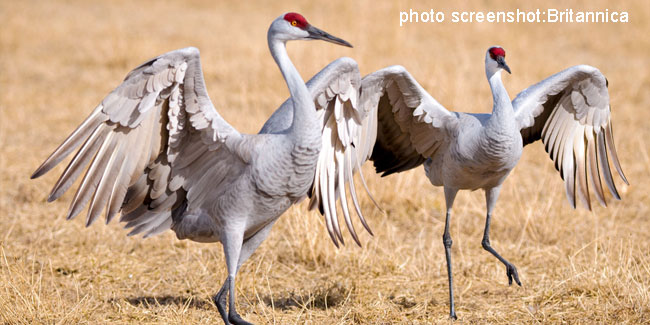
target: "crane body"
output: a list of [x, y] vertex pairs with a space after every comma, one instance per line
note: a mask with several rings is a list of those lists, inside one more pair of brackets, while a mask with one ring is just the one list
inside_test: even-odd
[[[143, 233], [148, 238], [171, 228], [179, 239], [188, 239], [200, 242], [221, 242], [224, 250], [228, 276], [213, 299], [225, 324], [249, 324], [240, 317], [235, 308], [235, 278], [238, 270], [268, 235], [277, 218], [293, 204], [304, 198], [311, 190], [321, 147], [324, 125], [317, 112], [315, 99], [288, 56], [285, 45], [287, 41], [318, 39], [350, 47], [349, 43], [312, 26], [300, 14], [286, 13], [274, 20], [269, 28], [267, 39], [270, 51], [286, 82], [291, 95], [291, 118], [282, 122], [287, 128], [254, 134], [241, 134], [218, 114], [207, 94], [198, 49], [192, 47], [169, 52], [146, 62], [129, 73], [122, 84], [110, 93], [91, 114], [51, 155], [33, 174], [32, 179], [45, 174], [77, 148], [81, 147], [55, 185], [47, 201], [56, 200], [67, 190], [86, 167], [90, 165], [71, 204], [67, 219], [73, 218], [90, 202], [86, 225], [92, 224], [105, 210], [107, 223], [118, 213], [132, 235]], [[334, 61], [321, 77], [327, 79], [321, 86], [326, 87], [354, 71], [359, 72], [355, 62], [349, 59]], [[331, 91], [328, 99], [346, 104], [350, 95]], [[321, 106], [320, 110], [327, 110], [330, 105]]]
[[363, 140], [356, 148], [359, 152], [371, 152], [368, 159], [373, 161], [376, 171], [384, 176], [408, 170], [423, 164], [426, 176], [434, 186], [443, 186], [446, 205], [445, 225], [443, 235], [449, 285], [450, 317], [456, 319], [453, 289], [451, 248], [453, 243], [449, 230], [452, 207], [459, 190], [485, 190], [486, 218], [481, 246], [505, 265], [509, 284], [521, 284], [516, 267], [497, 252], [490, 244], [490, 225], [493, 211], [503, 183], [520, 158], [525, 145], [540, 140], [545, 144], [545, 148], [564, 180], [566, 193], [570, 204], [575, 207], [576, 200], [582, 201], [587, 208], [591, 209], [589, 189], [601, 204], [606, 205], [602, 182], [606, 184], [614, 198], [621, 199], [612, 178], [610, 162], [626, 184], [614, 144], [610, 118], [609, 96], [605, 77], [595, 67], [580, 65], [566, 69], [526, 89], [511, 101], [502, 81], [502, 71], [511, 72], [505, 61], [505, 50], [497, 45], [488, 49], [485, 56], [485, 73], [492, 92], [493, 105], [491, 114], [477, 114], [448, 111], [420, 86], [403, 66], [393, 66], [379, 70], [364, 77], [361, 82], [360, 107], [372, 118], [376, 117], [376, 123], [366, 122], [367, 127], [377, 130], [362, 129], [357, 132]]

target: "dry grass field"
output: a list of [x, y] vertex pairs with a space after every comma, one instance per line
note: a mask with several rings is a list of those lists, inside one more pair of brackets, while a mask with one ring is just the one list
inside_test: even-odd
[[[353, 43], [353, 50], [322, 42], [290, 43], [289, 53], [305, 80], [336, 58], [349, 55], [359, 62], [362, 75], [392, 64], [403, 64], [444, 106], [455, 111], [488, 112], [493, 104], [483, 68], [484, 50], [497, 43], [506, 49], [513, 74], [503, 78], [512, 98], [527, 86], [569, 66], [583, 63], [597, 66], [608, 78], [617, 148], [631, 187], [615, 179], [624, 199], [590, 211], [569, 207], [562, 181], [540, 143], [526, 147], [521, 161], [506, 182], [494, 213], [492, 244], [518, 268], [524, 287], [508, 287], [504, 266], [480, 247], [485, 211], [483, 192], [460, 192], [455, 205], [452, 230], [457, 309], [460, 323], [650, 323], [650, 175], [650, 3], [646, 1], [539, 2], [521, 1], [446, 1], [438, 4], [401, 1], [284, 1], [255, 3], [242, 1], [70, 1], [0, 0], [0, 257], [0, 323], [165, 323], [221, 323], [211, 298], [227, 275], [221, 245], [178, 241], [172, 231], [150, 239], [129, 237], [117, 222], [85, 228], [81, 217], [69, 222], [63, 219], [73, 192], [48, 205], [44, 200], [64, 165], [37, 181], [28, 180], [31, 173], [133, 67], [158, 54], [190, 45], [200, 48], [208, 89], [219, 112], [242, 132], [255, 132], [289, 94], [268, 51], [265, 37], [269, 23], [283, 11], [299, 11], [313, 24]], [[238, 274], [239, 311], [249, 322], [283, 324], [423, 324], [448, 322], [447, 287], [442, 235], [444, 223], [443, 189], [430, 186], [421, 168], [382, 179], [367, 165], [364, 170], [372, 192], [385, 211], [381, 213], [364, 194], [361, 202], [376, 236], [361, 234], [362, 249], [351, 244], [337, 250], [330, 241], [322, 218], [299, 203], [282, 216], [269, 236]], [[399, 27], [399, 10], [442, 10], [450, 17], [453, 10], [528, 10], [538, 8], [629, 11], [631, 22], [591, 24], [422, 23]]]

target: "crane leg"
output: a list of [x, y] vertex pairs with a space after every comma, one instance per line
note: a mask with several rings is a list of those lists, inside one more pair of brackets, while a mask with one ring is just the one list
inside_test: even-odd
[[487, 210], [486, 222], [483, 239], [482, 240], [482, 247], [493, 255], [506, 266], [507, 273], [509, 285], [512, 285], [513, 279], [520, 287], [521, 285], [516, 267], [505, 259], [492, 248], [490, 244], [489, 235], [489, 231], [491, 219], [492, 211], [494, 207], [500, 191], [500, 186], [485, 190], [486, 194]]
[[447, 210], [446, 212], [445, 227], [443, 235], [443, 242], [445, 249], [445, 253], [447, 265], [448, 281], [450, 309], [450, 318], [455, 320], [457, 317], [455, 311], [453, 288], [452, 261], [451, 263], [451, 247], [453, 242], [450, 235], [449, 231], [450, 215], [454, 200], [458, 190], [445, 187], [444, 190], [445, 194], [446, 206]]
[[240, 256], [238, 261], [237, 272], [241, 266], [252, 254], [266, 238], [270, 232], [271, 229], [277, 219], [270, 222], [269, 223], [253, 235], [245, 240], [242, 246]]
[[[241, 247], [236, 270], [237, 273], [241, 266], [252, 254], [267, 237], [273, 225], [277, 219], [272, 221], [252, 236], [245, 240], [244, 241]], [[213, 299], [216, 306], [224, 322], [227, 320], [234, 324], [251, 324], [243, 320], [235, 311], [233, 316], [229, 317], [226, 311], [226, 297], [225, 293], [229, 291], [230, 282], [227, 278], [222, 287]]]
[[[243, 320], [236, 310], [235, 303], [235, 280], [243, 244], [243, 230], [235, 229], [227, 229], [223, 232], [224, 234], [222, 240], [225, 256], [228, 272], [228, 276], [224, 284], [217, 294], [213, 298], [223, 320], [226, 325], [232, 324], [241, 325], [249, 325], [252, 324]], [[225, 294], [228, 290], [229, 298], [229, 311], [226, 318], [225, 305]]]
[[226, 324], [230, 324], [227, 321], [228, 317], [226, 307], [226, 297], [225, 293], [230, 291], [229, 290], [229, 281], [230, 280], [226, 279], [223, 284], [221, 288], [213, 298], [213, 300], [222, 318]]

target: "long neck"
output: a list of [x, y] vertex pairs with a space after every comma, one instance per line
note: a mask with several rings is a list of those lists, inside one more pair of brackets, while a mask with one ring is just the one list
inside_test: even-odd
[[269, 48], [273, 57], [277, 64], [287, 84], [293, 103], [293, 118], [290, 130], [296, 132], [313, 129], [313, 127], [316, 123], [316, 115], [313, 101], [305, 84], [299, 73], [289, 58], [283, 41], [275, 39], [269, 34], [268, 39]]
[[487, 73], [488, 80], [490, 85], [493, 97], [493, 109], [491, 119], [489, 120], [494, 121], [501, 123], [514, 119], [514, 113], [509, 96], [501, 80], [501, 69], [491, 73]]

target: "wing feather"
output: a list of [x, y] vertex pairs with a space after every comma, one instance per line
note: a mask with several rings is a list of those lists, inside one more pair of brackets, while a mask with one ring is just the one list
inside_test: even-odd
[[[84, 169], [86, 165], [92, 158], [97, 149], [101, 146], [107, 134], [106, 129], [97, 126], [90, 136], [85, 142], [81, 149], [75, 154], [75, 156], [55, 184], [48, 198], [48, 202], [54, 201], [67, 191], [72, 184]], [[53, 154], [50, 158], [55, 157], [51, 160], [57, 160], [60, 162], [64, 157], [60, 158]], [[44, 174], [37, 172], [34, 177], [38, 177]], [[70, 152], [58, 152], [58, 154], [67, 154]], [[52, 168], [48, 166], [47, 170]]]
[[[572, 147], [574, 151], [574, 155], [576, 170], [575, 169], [576, 179], [577, 196], [584, 205], [591, 209], [591, 205], [589, 197], [589, 190], [587, 184], [586, 158], [586, 154], [584, 137], [574, 136], [573, 139], [573, 143]], [[584, 126], [575, 128], [574, 132], [579, 135], [585, 133]]]
[[149, 188], [148, 189], [149, 184], [147, 182], [147, 174], [142, 173], [139, 179], [134, 183], [128, 187], [127, 192], [121, 207], [122, 215], [120, 218], [120, 222], [129, 221], [125, 215], [132, 212], [142, 206], [147, 196]]
[[90, 200], [86, 225], [92, 224], [105, 210], [106, 223], [121, 211], [121, 221], [134, 228], [128, 235], [143, 233], [149, 237], [172, 227], [172, 210], [179, 206], [197, 206], [202, 204], [208, 184], [219, 184], [229, 175], [228, 168], [237, 168], [245, 149], [237, 145], [243, 137], [218, 114], [208, 97], [201, 69], [199, 53], [196, 48], [186, 48], [164, 54], [141, 65], [129, 73], [122, 84], [109, 93], [90, 115], [45, 161], [33, 174], [32, 178], [38, 177], [50, 170], [78, 147], [81, 146], [55, 185], [48, 199], [50, 201], [57, 199], [68, 189], [85, 168], [89, 165], [69, 208], [68, 218], [75, 217]]
[[619, 161], [617, 152], [615, 148], [615, 143], [613, 137], [612, 124], [609, 122], [605, 128], [605, 133], [608, 152], [612, 159], [613, 164], [615, 167], [619, 175], [626, 184], [629, 185], [629, 183], [623, 172], [622, 168]]
[[454, 128], [456, 119], [455, 115], [448, 111], [426, 92], [404, 67], [398, 66], [392, 66], [373, 73], [365, 77], [362, 82], [362, 105], [366, 106], [366, 110], [375, 110], [378, 115], [377, 119], [376, 138], [371, 159], [374, 163], [377, 172], [383, 172], [383, 176], [417, 167], [427, 159], [433, 157], [441, 146], [446, 145], [448, 138], [448, 132]]
[[78, 189], [72, 201], [67, 218], [68, 219], [74, 218], [77, 214], [79, 214], [96, 190], [99, 180], [105, 169], [116, 143], [112, 139], [115, 135], [115, 133], [109, 133], [106, 139], [95, 156]]
[[597, 200], [604, 206], [606, 206], [605, 196], [604, 195], [602, 185], [600, 178], [596, 150], [596, 139], [594, 135], [593, 127], [587, 126], [587, 131], [585, 132], [587, 144], [586, 145], [588, 170], [590, 174], [590, 178]]
[[598, 141], [598, 154], [600, 165], [600, 170], [602, 171], [605, 182], [610, 191], [615, 198], [620, 199], [620, 196], [615, 186], [611, 172], [609, 168], [609, 161], [606, 146], [605, 136], [603, 132], [599, 133], [597, 137]]
[[[347, 194], [342, 191], [346, 191], [346, 187], [344, 186], [339, 188], [342, 193], [340, 194], [341, 202], [341, 206], [345, 221], [348, 228], [352, 237], [357, 244], [357, 245], [361, 246], [361, 243], [356, 232], [350, 216], [347, 199]], [[342, 166], [342, 168], [337, 168], [338, 176], [338, 184], [345, 184], [346, 171], [345, 170], [346, 164], [344, 163], [345, 155], [341, 153], [336, 155], [337, 160], [336, 162], [337, 166]], [[351, 182], [350, 186], [354, 185]]]
[[107, 210], [106, 223], [109, 223], [113, 218], [120, 210], [125, 199], [128, 188], [128, 183], [133, 169], [132, 158], [127, 155], [123, 161], [115, 180], [107, 205]]
[[112, 189], [114, 187], [114, 183], [121, 168], [119, 165], [123, 162], [124, 155], [122, 138], [120, 134], [118, 133], [113, 141], [114, 143], [112, 150], [111, 148], [110, 158], [99, 180], [96, 191], [94, 193], [89, 208], [87, 224], [89, 225], [93, 223], [106, 207], [110, 198]]
[[525, 145], [541, 139], [546, 149], [565, 182], [566, 196], [574, 208], [576, 199], [582, 202], [587, 208], [591, 209], [589, 182], [598, 201], [603, 205], [607, 205], [600, 178], [604, 180], [614, 198], [621, 199], [613, 181], [608, 156], [623, 181], [629, 184], [622, 170], [614, 144], [611, 122], [611, 111], [606, 79], [597, 68], [581, 65], [566, 69], [522, 91], [513, 101], [516, 119]]
[[361, 209], [356, 192], [356, 187], [354, 182], [353, 171], [353, 166], [351, 162], [353, 157], [350, 155], [345, 155], [345, 169], [346, 177], [350, 182], [349, 188], [354, 207], [364, 227], [370, 235], [374, 235], [371, 229], [366, 221]]

